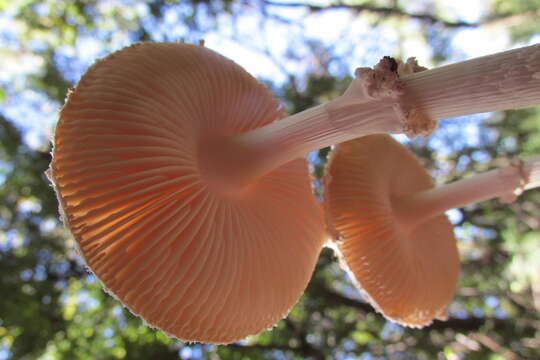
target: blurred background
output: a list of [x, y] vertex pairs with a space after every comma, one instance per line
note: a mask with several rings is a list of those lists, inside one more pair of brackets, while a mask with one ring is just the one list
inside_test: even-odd
[[[422, 65], [430, 67], [534, 43], [540, 42], [540, 0], [346, 0], [340, 1], [236, 0], [146, 1], [124, 0], [0, 0], [0, 360], [13, 359], [476, 359], [540, 359], [540, 191], [531, 190], [508, 206], [494, 200], [449, 212], [461, 253], [462, 269], [458, 291], [449, 308], [449, 319], [423, 329], [409, 329], [390, 323], [364, 302], [336, 261], [330, 249], [323, 250], [315, 274], [299, 304], [273, 329], [228, 346], [181, 343], [149, 328], [123, 308], [101, 288], [76, 255], [72, 238], [59, 221], [56, 199], [44, 175], [50, 161], [51, 139], [57, 114], [68, 90], [95, 59], [137, 41], [183, 41], [195, 43], [204, 38], [207, 46], [236, 61], [264, 82], [292, 114], [337, 96], [346, 87], [356, 66], [373, 66], [384, 54], [402, 58], [416, 56]], [[444, 183], [507, 163], [513, 156], [540, 154], [540, 106], [528, 109], [444, 120], [429, 139], [402, 140], [423, 160], [437, 183]], [[308, 155], [316, 176], [321, 177], [328, 149]], [[317, 180], [313, 189], [320, 194]]]

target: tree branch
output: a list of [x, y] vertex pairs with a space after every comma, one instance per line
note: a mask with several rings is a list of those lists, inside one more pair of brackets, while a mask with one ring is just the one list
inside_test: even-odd
[[[438, 330], [450, 329], [457, 331], [477, 331], [485, 325], [489, 324], [496, 329], [511, 328], [515, 327], [518, 320], [514, 319], [509, 319], [489, 317], [477, 317], [457, 318], [451, 317], [444, 321], [435, 320], [427, 329]], [[330, 303], [351, 307], [359, 310], [365, 313], [375, 312], [374, 308], [367, 303], [344, 296], [326, 288], [322, 290], [320, 295], [324, 296]], [[538, 330], [537, 325], [534, 321], [528, 321], [524, 319], [518, 321], [525, 327], [531, 328], [534, 331]]]
[[310, 356], [311, 358], [319, 360], [320, 359], [324, 359], [324, 355], [317, 350], [311, 347], [307, 348], [303, 346], [295, 347], [287, 345], [283, 345], [273, 344], [265, 345], [254, 343], [255, 344], [244, 345], [233, 343], [226, 346], [231, 349], [234, 349], [246, 352], [246, 351], [261, 350], [265, 351], [270, 350], [291, 351], [301, 355], [304, 357]]
[[439, 24], [449, 28], [468, 27], [477, 27], [483, 24], [482, 23], [459, 21], [451, 21], [440, 18], [433, 14], [427, 13], [416, 13], [408, 12], [398, 7], [376, 6], [368, 4], [351, 5], [341, 3], [326, 5], [326, 6], [307, 3], [295, 2], [297, 3], [286, 3], [263, 0], [263, 3], [268, 6], [287, 7], [304, 7], [313, 12], [334, 9], [348, 9], [357, 13], [364, 12], [368, 12], [378, 14], [384, 16], [391, 16], [404, 17], [418, 20], [432, 24]]
[[473, 339], [477, 341], [490, 350], [495, 353], [500, 355], [507, 360], [518, 360], [519, 356], [507, 348], [497, 343], [494, 339], [490, 337], [485, 334], [480, 333], [476, 333], [469, 336]]

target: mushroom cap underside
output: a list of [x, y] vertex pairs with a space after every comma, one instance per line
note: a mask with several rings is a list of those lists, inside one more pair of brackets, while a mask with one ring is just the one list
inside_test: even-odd
[[434, 318], [445, 318], [446, 308], [454, 293], [459, 273], [459, 258], [452, 227], [445, 215], [436, 216], [412, 228], [407, 228], [400, 223], [393, 211], [393, 205], [401, 197], [433, 187], [431, 177], [412, 153], [388, 135], [371, 135], [337, 145], [333, 150], [326, 167], [324, 193], [327, 225], [334, 238], [341, 262], [348, 271], [365, 298], [380, 312], [391, 320], [406, 326], [421, 327], [430, 324]]
[[[61, 112], [55, 133], [53, 155], [49, 175], [55, 186], [64, 222], [71, 231], [88, 266], [110, 293], [149, 324], [183, 340], [217, 343], [229, 343], [269, 328], [286, 315], [303, 292], [314, 268], [325, 234], [321, 211], [312, 195], [309, 175], [305, 160], [299, 159], [286, 164], [255, 181], [238, 194], [220, 194], [206, 184], [198, 169], [198, 150], [214, 137], [235, 135], [261, 126], [278, 119], [282, 113], [278, 103], [267, 90], [237, 64], [204, 47], [180, 43], [140, 43], [118, 51], [97, 62], [84, 74], [76, 88], [71, 91]], [[232, 172], [235, 161], [230, 159]]]

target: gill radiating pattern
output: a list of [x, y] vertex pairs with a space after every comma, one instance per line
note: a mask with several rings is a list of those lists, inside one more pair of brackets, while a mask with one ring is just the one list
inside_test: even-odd
[[[219, 343], [231, 342], [271, 327], [286, 314], [302, 293], [313, 270], [324, 236], [320, 209], [312, 196], [305, 160], [296, 160], [284, 165], [250, 185], [242, 195], [229, 197], [216, 194], [202, 180], [197, 163], [200, 140], [212, 136], [229, 136], [259, 127], [281, 117], [282, 111], [267, 90], [236, 64], [203, 47], [184, 44], [138, 44], [111, 55], [93, 65], [70, 94], [61, 114], [56, 131], [53, 158], [49, 175], [55, 184], [65, 223], [69, 227], [88, 266], [109, 291], [149, 324], [181, 339]], [[300, 203], [310, 208], [301, 210]]]
[[[453, 296], [454, 287], [441, 279], [445, 276], [456, 278], [455, 265], [457, 254], [452, 228], [445, 216], [440, 216], [433, 220], [440, 225], [423, 224], [411, 230], [402, 230], [392, 210], [392, 200], [413, 191], [423, 190], [433, 186], [429, 174], [419, 178], [412, 178], [407, 173], [396, 176], [392, 164], [404, 164], [411, 169], [422, 167], [413, 155], [405, 152], [395, 158], [389, 159], [391, 151], [379, 152], [379, 144], [384, 142], [386, 147], [396, 146], [396, 142], [386, 135], [373, 135], [337, 145], [330, 156], [326, 171], [325, 196], [328, 225], [337, 237], [336, 243], [343, 266], [347, 269], [364, 297], [380, 312], [390, 319], [401, 324], [415, 327], [427, 325], [435, 318], [442, 315], [449, 300]], [[429, 253], [436, 252], [447, 253], [448, 261], [440, 260], [444, 255]], [[431, 244], [438, 241], [442, 244], [438, 250]]]

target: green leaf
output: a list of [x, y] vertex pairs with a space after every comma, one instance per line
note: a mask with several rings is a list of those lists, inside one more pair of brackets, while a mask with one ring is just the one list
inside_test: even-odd
[[356, 331], [352, 333], [352, 337], [353, 339], [357, 344], [364, 345], [366, 344], [373, 339], [373, 337], [370, 333], [363, 331]]

